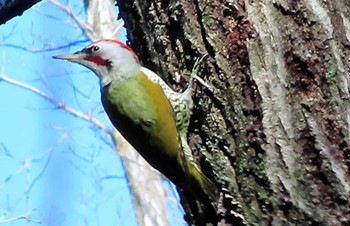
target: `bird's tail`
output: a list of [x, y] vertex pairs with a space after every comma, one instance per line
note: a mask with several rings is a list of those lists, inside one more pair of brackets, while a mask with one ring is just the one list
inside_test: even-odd
[[[192, 193], [196, 196], [198, 196], [199, 199], [203, 201], [208, 199], [209, 198], [212, 203], [214, 203], [218, 200], [219, 196], [218, 195], [218, 191], [216, 187], [210, 179], [204, 175], [198, 167], [193, 163], [189, 163], [190, 166], [188, 167], [192, 178], [190, 179], [195, 183], [190, 185], [192, 185], [190, 189]], [[207, 198], [202, 196], [204, 195], [208, 197]], [[197, 190], [201, 188], [201, 191]]]

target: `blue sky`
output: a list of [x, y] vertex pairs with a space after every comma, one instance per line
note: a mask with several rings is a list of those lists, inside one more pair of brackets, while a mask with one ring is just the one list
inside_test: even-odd
[[[12, 85], [0, 80], [0, 220], [20, 216], [33, 209], [31, 218], [43, 224], [32, 222], [30, 225], [65, 225], [113, 225], [117, 222], [129, 226], [137, 225], [120, 159], [113, 149], [112, 143], [104, 132], [96, 130], [92, 125], [59, 109], [33, 92]], [[51, 4], [43, 2], [28, 10], [20, 17], [15, 18], [0, 27], [0, 73], [44, 91], [49, 96], [86, 114], [91, 114], [110, 128], [110, 123], [101, 107], [98, 80], [91, 72], [78, 65], [52, 59], [53, 55], [76, 51], [88, 44], [87, 39], [68, 16]], [[175, 209], [173, 225], [182, 225], [180, 212]], [[24, 219], [5, 225], [29, 225]], [[72, 6], [83, 17], [82, 5], [77, 4]], [[71, 47], [68, 43], [75, 43]]]

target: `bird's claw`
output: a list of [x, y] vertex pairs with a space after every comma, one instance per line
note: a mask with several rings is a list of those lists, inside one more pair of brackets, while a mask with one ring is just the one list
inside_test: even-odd
[[192, 80], [195, 79], [203, 86], [212, 91], [214, 90], [212, 86], [207, 83], [201, 78], [198, 76], [197, 76], [200, 66], [205, 58], [209, 56], [208, 55], [207, 53], [202, 56], [203, 57], [197, 58], [197, 59], [193, 67], [193, 69], [191, 73], [190, 82], [191, 87], [192, 85]]

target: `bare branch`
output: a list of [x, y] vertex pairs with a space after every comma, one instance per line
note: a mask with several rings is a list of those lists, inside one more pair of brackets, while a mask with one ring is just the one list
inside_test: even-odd
[[33, 162], [38, 160], [42, 158], [43, 156], [48, 155], [48, 157], [46, 161], [44, 166], [41, 171], [34, 179], [27, 188], [26, 192], [26, 195], [30, 195], [29, 194], [36, 183], [42, 176], [46, 169], [51, 159], [52, 153], [55, 147], [62, 143], [68, 137], [67, 133], [65, 133], [59, 138], [55, 145], [51, 147], [46, 151], [38, 157], [31, 160]]
[[76, 117], [80, 118], [91, 123], [99, 129], [104, 131], [108, 134], [112, 135], [112, 131], [109, 129], [102, 123], [94, 118], [93, 118], [91, 114], [87, 115], [80, 112], [67, 105], [66, 104], [59, 101], [50, 96], [46, 93], [34, 87], [16, 80], [9, 77], [3, 74], [0, 74], [0, 81], [2, 80], [21, 88], [28, 90], [42, 97], [54, 105], [61, 109], [66, 111], [72, 115]]
[[72, 10], [71, 7], [67, 6], [66, 6], [62, 4], [56, 0], [47, 0], [50, 2], [54, 5], [61, 9], [69, 15], [77, 24], [84, 32], [92, 42], [93, 41], [99, 40], [98, 39], [95, 35], [91, 27], [86, 23], [81, 20], [80, 19]]
[[39, 223], [41, 224], [42, 223], [41, 221], [33, 220], [31, 217], [32, 213], [37, 209], [30, 209], [28, 212], [22, 215], [6, 219], [0, 219], [0, 224], [2, 224], [14, 222], [20, 220], [26, 220], [30, 222]]
[[[0, 74], [0, 82], [4, 81], [15, 86], [22, 88], [40, 96], [58, 108], [63, 110], [74, 116], [82, 119], [90, 123], [107, 134], [109, 136], [112, 138], [113, 144], [115, 146], [117, 146], [117, 141], [125, 140], [124, 139], [117, 130], [113, 129], [109, 129], [108, 127], [98, 120], [94, 118], [91, 113], [85, 114], [57, 100], [41, 90], [27, 84], [11, 78], [3, 74]], [[132, 164], [136, 164], [139, 167], [144, 167], [142, 171], [153, 171], [148, 167], [141, 165], [136, 161], [125, 154], [118, 152], [121, 157], [126, 160]], [[6, 147], [2, 144], [0, 144], [3, 148], [4, 152], [7, 153]], [[124, 142], [119, 142], [118, 145], [120, 146]], [[18, 170], [23, 170], [23, 167]]]

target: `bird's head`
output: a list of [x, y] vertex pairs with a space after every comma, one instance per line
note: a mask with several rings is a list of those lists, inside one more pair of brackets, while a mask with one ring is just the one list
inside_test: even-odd
[[114, 80], [124, 80], [130, 77], [140, 70], [141, 66], [136, 55], [132, 49], [128, 46], [120, 41], [114, 40], [100, 40], [89, 45], [80, 51], [70, 54], [55, 56], [52, 58], [66, 60], [80, 64], [92, 70], [99, 77], [101, 81], [103, 86], [108, 84]]

